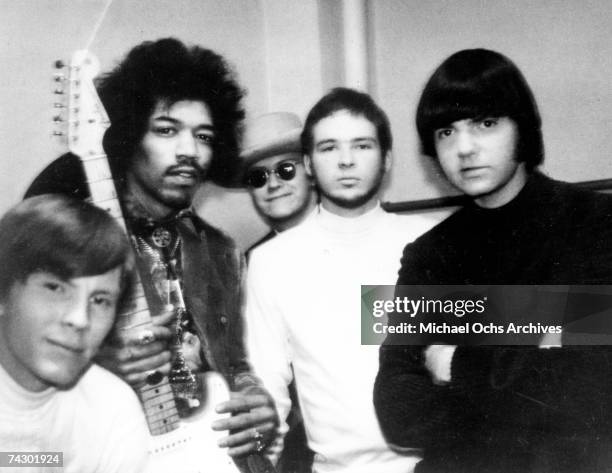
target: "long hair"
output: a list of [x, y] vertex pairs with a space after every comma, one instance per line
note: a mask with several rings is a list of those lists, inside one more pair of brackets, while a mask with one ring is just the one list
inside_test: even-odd
[[544, 151], [540, 115], [533, 94], [521, 72], [512, 61], [500, 53], [484, 49], [471, 49], [457, 52], [445, 60], [435, 71], [424, 88], [417, 109], [416, 122], [421, 144], [422, 152], [426, 155], [437, 158], [434, 142], [434, 131], [459, 120], [507, 116], [516, 122], [519, 136], [516, 159], [526, 163], [527, 170], [532, 170], [544, 161]]

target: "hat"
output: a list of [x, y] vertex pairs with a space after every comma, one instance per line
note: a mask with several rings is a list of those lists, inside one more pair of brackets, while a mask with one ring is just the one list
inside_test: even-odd
[[242, 143], [242, 150], [240, 154], [244, 169], [258, 161], [268, 157], [293, 152], [301, 153], [301, 146], [300, 137], [302, 130], [302, 123], [297, 115], [287, 112], [275, 112], [262, 115], [246, 123]]

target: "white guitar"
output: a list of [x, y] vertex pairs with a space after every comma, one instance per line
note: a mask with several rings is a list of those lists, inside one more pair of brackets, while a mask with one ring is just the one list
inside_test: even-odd
[[[211, 372], [202, 375], [203, 397], [200, 411], [188, 418], [180, 418], [171, 386], [166, 376], [157, 384], [144, 386], [137, 389], [150, 431], [150, 459], [147, 473], [196, 473], [200, 472], [237, 473], [239, 469], [226, 451], [217, 446], [217, 440], [227, 434], [211, 430], [212, 421], [227, 416], [214, 413], [214, 406], [229, 399], [229, 390], [221, 374]], [[68, 75], [55, 74], [58, 85], [67, 80], [68, 87], [63, 93], [67, 95], [67, 118], [57, 117], [54, 121], [67, 124], [68, 149], [81, 158], [93, 203], [109, 212], [126, 229], [108, 161], [102, 147], [102, 138], [110, 123], [97, 94], [93, 81], [99, 70], [98, 61], [87, 51], [77, 51], [72, 57]], [[121, 335], [140, 333], [151, 326], [151, 317], [142, 285], [138, 279], [128, 310], [118, 316], [117, 326]], [[61, 87], [56, 93], [62, 93]]]

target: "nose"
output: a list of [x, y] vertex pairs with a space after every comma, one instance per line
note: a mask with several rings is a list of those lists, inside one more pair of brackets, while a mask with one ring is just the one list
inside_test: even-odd
[[457, 134], [457, 152], [459, 157], [466, 158], [471, 156], [475, 153], [476, 149], [476, 144], [473, 135], [468, 131], [462, 131]]
[[184, 131], [180, 133], [179, 132], [176, 150], [177, 159], [186, 158], [197, 159], [197, 146], [196, 139], [190, 132]]
[[281, 187], [281, 183], [280, 179], [276, 174], [275, 172], [270, 171], [267, 184], [267, 189], [270, 190], [274, 190], [280, 187]]
[[340, 153], [339, 164], [340, 167], [350, 167], [354, 165], [353, 151], [350, 146], [341, 146], [339, 152]]
[[90, 322], [89, 311], [89, 299], [85, 293], [79, 293], [73, 295], [63, 308], [64, 311], [62, 319], [63, 324], [80, 331], [84, 330], [88, 327]]

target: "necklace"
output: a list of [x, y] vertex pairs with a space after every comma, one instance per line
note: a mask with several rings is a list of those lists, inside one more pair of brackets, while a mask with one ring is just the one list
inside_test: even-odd
[[[174, 324], [175, 329], [171, 370], [168, 378], [180, 410], [198, 407], [200, 403], [197, 394], [197, 381], [194, 374], [187, 364], [183, 351], [183, 343], [189, 334], [184, 332], [183, 327], [186, 321], [187, 312], [182, 293], [181, 283], [179, 279], [178, 252], [181, 245], [181, 237], [177, 234], [174, 238], [174, 245], [170, 248], [173, 238], [172, 232], [163, 227], [156, 227], [151, 234], [152, 243], [155, 247], [150, 244], [141, 236], [136, 236], [137, 246], [139, 254], [146, 256], [149, 261], [150, 272], [153, 285], [165, 306], [174, 308], [175, 314]], [[180, 406], [178, 400], [183, 402], [186, 406]]]

